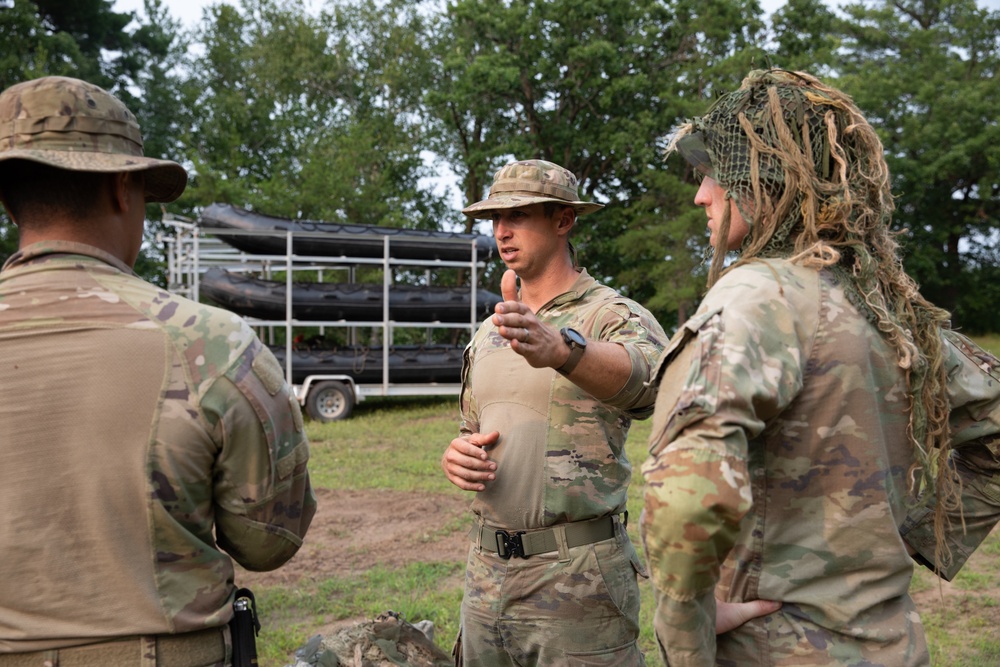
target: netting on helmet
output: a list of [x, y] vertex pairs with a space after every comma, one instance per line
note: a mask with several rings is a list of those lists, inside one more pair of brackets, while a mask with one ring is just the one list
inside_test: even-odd
[[[709, 274], [709, 288], [724, 272], [757, 258], [780, 257], [831, 271], [850, 299], [895, 349], [911, 395], [910, 436], [917, 456], [913, 471], [914, 492], [934, 491], [939, 499], [935, 525], [941, 536], [947, 519], [944, 512], [957, 506], [958, 492], [948, 461], [950, 446], [946, 385], [940, 329], [948, 326], [949, 314], [926, 301], [902, 266], [898, 244], [889, 226], [894, 206], [881, 140], [850, 97], [807, 74], [773, 69], [749, 73], [738, 90], [719, 98], [704, 115], [676, 128], [667, 151], [678, 150], [693, 167], [720, 184], [750, 227], [734, 263], [727, 269], [724, 262], [730, 223], [729, 206], [720, 221]], [[942, 564], [948, 555], [944, 539], [938, 560]]]
[[893, 209], [888, 176], [879, 139], [850, 98], [806, 74], [774, 69], [750, 72], [739, 90], [721, 97], [705, 114], [678, 129], [671, 144], [701, 171], [723, 186], [751, 227], [742, 255], [788, 256], [822, 240], [838, 241], [845, 236], [845, 219], [863, 228], [886, 224]]

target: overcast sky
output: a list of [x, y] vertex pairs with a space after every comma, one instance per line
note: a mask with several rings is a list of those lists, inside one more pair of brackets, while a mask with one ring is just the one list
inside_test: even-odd
[[[208, 5], [219, 4], [214, 0], [164, 0], [164, 4], [173, 17], [181, 20], [185, 27], [190, 28], [202, 18], [202, 9]], [[140, 15], [144, 15], [144, 0], [115, 0], [113, 8], [119, 12], [133, 11]], [[232, 1], [225, 4], [234, 4]]]

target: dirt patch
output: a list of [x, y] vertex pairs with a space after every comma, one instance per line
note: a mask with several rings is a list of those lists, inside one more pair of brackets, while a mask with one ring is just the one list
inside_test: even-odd
[[250, 572], [237, 567], [236, 580], [240, 586], [294, 585], [302, 579], [321, 580], [335, 577], [344, 578], [357, 576], [377, 565], [394, 568], [417, 562], [464, 562], [468, 546], [467, 531], [471, 521], [468, 509], [471, 498], [457, 494], [440, 494], [375, 490], [353, 490], [341, 491], [317, 489], [318, 509], [302, 548], [289, 562], [274, 572]]
[[[249, 572], [237, 566], [236, 583], [251, 588], [300, 585], [304, 581], [357, 577], [376, 566], [396, 568], [417, 562], [464, 562], [468, 548], [467, 531], [472, 522], [468, 507], [472, 497], [460, 494], [366, 490], [340, 491], [317, 489], [318, 509], [303, 546], [293, 559], [276, 571], [263, 573]], [[1000, 588], [996, 584], [995, 556], [981, 549], [972, 556], [965, 570], [990, 574], [982, 586], [972, 590], [944, 582], [939, 590], [936, 578], [930, 588], [912, 593], [917, 609], [923, 614], [940, 609], [953, 609], [962, 617], [985, 618], [993, 628], [1000, 627]], [[370, 619], [359, 617], [334, 620], [309, 627], [309, 633], [330, 636], [342, 629]], [[458, 573], [453, 584], [461, 588], [464, 573]]]

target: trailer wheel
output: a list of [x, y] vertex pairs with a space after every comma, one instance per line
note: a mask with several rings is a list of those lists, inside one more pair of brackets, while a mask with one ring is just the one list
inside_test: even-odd
[[351, 413], [354, 406], [353, 392], [343, 383], [335, 381], [327, 381], [316, 384], [310, 391], [307, 399], [306, 410], [309, 416], [313, 419], [320, 422], [329, 422], [347, 418]]

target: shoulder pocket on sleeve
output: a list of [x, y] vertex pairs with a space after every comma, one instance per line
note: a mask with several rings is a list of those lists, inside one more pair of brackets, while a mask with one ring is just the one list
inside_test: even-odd
[[713, 350], [721, 349], [723, 326], [720, 307], [696, 315], [687, 321], [674, 335], [661, 357], [653, 374], [654, 381], [658, 388], [649, 444], [649, 452], [655, 455], [675, 437], [684, 427], [713, 413], [716, 409], [719, 384], [719, 363], [713, 363]]
[[252, 361], [248, 364], [250, 372], [241, 372], [238, 368], [232, 375], [233, 381], [250, 404], [266, 440], [276, 475], [279, 480], [284, 479], [301, 461], [301, 456], [295, 453], [297, 449], [306, 439], [300, 407], [291, 390], [282, 377], [280, 364], [268, 349], [259, 344], [249, 348], [245, 355], [252, 356]]
[[252, 365], [253, 372], [261, 382], [269, 395], [274, 396], [283, 388], [284, 382], [283, 370], [273, 354], [267, 354], [259, 353], [254, 358]]

